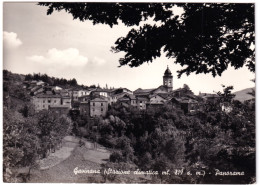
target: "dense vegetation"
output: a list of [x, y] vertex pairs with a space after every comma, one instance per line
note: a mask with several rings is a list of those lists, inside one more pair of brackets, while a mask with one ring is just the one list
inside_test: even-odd
[[[157, 176], [157, 179], [164, 183], [228, 183], [247, 183], [255, 181], [255, 116], [254, 107], [235, 101], [232, 104], [233, 110], [229, 113], [222, 112], [218, 109], [214, 109], [214, 111], [202, 112], [192, 116], [185, 115], [180, 109], [169, 106], [165, 106], [160, 109], [155, 110], [151, 109], [144, 112], [136, 109], [123, 107], [118, 104], [112, 107], [109, 112], [107, 118], [100, 120], [99, 129], [100, 137], [99, 141], [105, 145], [115, 149], [115, 151], [110, 158], [110, 162], [116, 166], [120, 163], [125, 164], [135, 164], [142, 170], [153, 170], [161, 172], [170, 169], [173, 174], [175, 169], [184, 168], [185, 173], [191, 170], [192, 176], [185, 175], [177, 176], [173, 175], [169, 176]], [[244, 172], [245, 176], [215, 176], [217, 168], [220, 171]], [[202, 171], [208, 173], [204, 176], [195, 176], [195, 171]]]
[[[51, 152], [60, 147], [62, 138], [70, 133], [72, 124], [71, 120], [67, 116], [63, 116], [47, 111], [41, 111], [36, 113], [33, 106], [30, 102], [30, 98], [29, 94], [22, 86], [22, 80], [24, 80], [24, 76], [15, 74], [5, 71], [4, 74], [4, 84], [3, 91], [4, 95], [3, 116], [3, 177], [5, 182], [23, 182], [27, 181], [30, 174], [30, 169], [37, 166], [36, 160], [44, 158]], [[16, 173], [16, 169], [20, 168], [24, 167], [28, 168], [28, 174], [23, 175]]]
[[75, 78], [74, 78], [70, 80], [69, 80], [62, 78], [49, 77], [47, 74], [43, 74], [37, 73], [39, 74], [35, 73], [37, 74], [34, 73], [33, 75], [29, 74], [25, 75], [25, 80], [29, 81], [33, 80], [40, 81], [40, 80], [49, 84], [49, 85], [56, 86], [56, 85], [59, 86], [59, 85], [62, 86], [78, 86], [78, 84]]

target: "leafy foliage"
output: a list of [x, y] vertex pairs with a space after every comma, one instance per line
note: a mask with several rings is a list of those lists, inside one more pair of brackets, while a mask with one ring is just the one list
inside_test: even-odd
[[[59, 115], [46, 111], [36, 113], [34, 108], [29, 101], [30, 97], [26, 91], [22, 86], [22, 82], [25, 76], [13, 74], [7, 71], [4, 71], [4, 92], [3, 117], [3, 176], [5, 182], [18, 182], [19, 176], [14, 169], [22, 167], [28, 167], [29, 169], [28, 175], [30, 175], [30, 168], [37, 166], [36, 160], [41, 156], [45, 157], [50, 150], [54, 150], [60, 144], [63, 137], [70, 133], [71, 127], [71, 121], [68, 117]], [[27, 179], [27, 177], [22, 180], [24, 183]]]
[[[221, 109], [208, 110], [194, 115], [186, 115], [178, 108], [166, 105], [155, 111], [152, 108], [145, 111], [140, 111], [132, 107], [123, 107], [118, 104], [114, 104], [108, 112], [108, 117], [99, 122], [100, 127], [101, 139], [114, 144], [111, 145], [115, 150], [110, 159], [110, 162], [117, 163], [134, 163], [140, 170], [155, 170], [161, 172], [169, 169], [173, 173], [176, 169], [183, 168], [187, 171], [205, 170], [213, 175], [208, 174], [204, 177], [196, 176], [188, 176], [184, 175], [180, 176], [172, 176], [158, 175], [153, 178], [159, 178], [161, 183], [212, 183], [213, 181], [217, 183], [240, 183], [253, 182], [255, 175], [255, 110], [246, 104], [235, 101], [230, 101], [230, 106], [232, 106], [232, 111], [228, 113], [220, 111]], [[216, 169], [223, 171], [244, 171], [246, 176], [235, 177], [225, 176], [220, 178], [214, 174]], [[124, 126], [116, 130], [116, 125], [112, 123], [115, 119], [116, 117], [124, 122]], [[223, 92], [223, 97], [229, 97], [231, 88], [227, 86]]]
[[67, 86], [78, 86], [77, 82], [75, 78], [69, 80], [62, 78], [49, 77], [47, 74], [34, 73], [33, 75], [29, 74], [25, 75], [25, 80], [29, 81], [34, 80], [38, 81], [40, 80], [49, 84], [49, 85], [53, 85], [56, 86], [54, 85]]
[[[255, 59], [254, 4], [216, 3], [113, 3], [57, 3], [41, 2], [39, 5], [48, 7], [47, 14], [51, 14], [55, 11], [59, 11], [64, 10], [73, 16], [73, 18], [82, 21], [90, 20], [95, 24], [100, 23], [107, 24], [111, 27], [118, 24], [120, 21], [127, 26], [143, 25], [138, 28], [132, 28], [125, 37], [121, 37], [115, 42], [116, 46], [111, 48], [115, 52], [125, 52], [125, 57], [120, 59], [120, 66], [127, 65], [132, 67], [136, 67], [146, 62], [151, 62], [156, 58], [161, 56], [161, 51], [165, 52], [168, 58], [176, 59], [175, 63], [179, 64], [185, 68], [179, 71], [178, 77], [185, 73], [188, 75], [191, 73], [211, 73], [214, 77], [221, 74], [227, 69], [229, 65], [236, 69], [247, 66], [250, 71], [255, 72]], [[175, 7], [181, 8], [184, 13], [180, 16], [174, 12]], [[149, 18], [154, 21], [154, 25], [141, 23]]]

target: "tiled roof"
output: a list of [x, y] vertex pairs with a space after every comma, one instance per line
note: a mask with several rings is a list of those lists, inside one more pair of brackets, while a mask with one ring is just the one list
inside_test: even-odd
[[32, 91], [36, 91], [42, 88], [43, 89], [41, 86], [38, 86], [34, 87], [30, 90]]
[[108, 92], [110, 90], [108, 89], [103, 89], [99, 88], [94, 91], [95, 92]]
[[78, 97], [79, 99], [84, 98], [90, 98], [90, 95], [85, 95]]
[[150, 100], [149, 99], [144, 97], [137, 97], [137, 100], [146, 101]]
[[161, 102], [151, 102], [146, 104], [153, 105], [163, 105], [165, 103]]
[[157, 93], [159, 94], [155, 94], [149, 97], [151, 98], [157, 96], [159, 96], [164, 99], [165, 99], [170, 95], [166, 93]]
[[38, 94], [34, 97], [41, 98], [61, 98], [61, 95], [57, 94]]
[[68, 105], [50, 105], [50, 108], [70, 108], [70, 106]]
[[129, 94], [127, 92], [124, 92], [120, 93], [112, 95], [112, 97], [122, 97], [127, 94]]
[[127, 96], [131, 99], [136, 99], [136, 97], [135, 96], [131, 94], [127, 94]]
[[192, 99], [184, 98], [175, 98], [177, 97], [173, 98], [175, 100], [179, 102], [180, 103], [198, 103], [198, 101]]
[[156, 89], [157, 88], [147, 89], [142, 89], [140, 88], [134, 91], [135, 94], [144, 93], [149, 93]]
[[122, 97], [117, 100], [119, 101], [129, 101], [131, 99], [127, 97]]
[[106, 101], [108, 101], [101, 98], [96, 98], [92, 100], [90, 100], [91, 102], [96, 101], [104, 101], [102, 102]]
[[167, 68], [165, 71], [164, 75], [167, 76], [171, 76], [172, 74], [169, 68], [168, 69], [168, 65]]

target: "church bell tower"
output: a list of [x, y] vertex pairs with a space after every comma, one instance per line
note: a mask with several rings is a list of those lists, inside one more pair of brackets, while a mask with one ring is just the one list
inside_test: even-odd
[[171, 72], [168, 67], [167, 65], [167, 69], [165, 71], [163, 78], [163, 84], [166, 88], [167, 86], [167, 91], [169, 92], [173, 90], [173, 77]]

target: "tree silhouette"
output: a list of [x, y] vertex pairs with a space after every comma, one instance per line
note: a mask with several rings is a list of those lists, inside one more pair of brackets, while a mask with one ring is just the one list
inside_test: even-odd
[[235, 94], [232, 94], [231, 91], [233, 90], [233, 86], [227, 86], [227, 87], [224, 85], [222, 85], [223, 89], [223, 93], [219, 91], [217, 94], [221, 97], [221, 101], [224, 102], [231, 102], [232, 100], [235, 96]]
[[[54, 3], [44, 2], [37, 5], [48, 6], [47, 15], [52, 14], [54, 10], [59, 11], [64, 10], [73, 16], [73, 18], [82, 21], [90, 20], [95, 24], [102, 23], [110, 26], [117, 25], [120, 21], [127, 26], [139, 26], [142, 21], [152, 18], [155, 24], [144, 24], [138, 28], [134, 27], [125, 37], [119, 37], [111, 51], [118, 52], [125, 52], [125, 56], [119, 60], [120, 66], [127, 65], [132, 67], [136, 67], [146, 62], [152, 62], [155, 58], [160, 57], [163, 51], [168, 58], [172, 58], [175, 63], [179, 64], [184, 68], [178, 72], [178, 77], [185, 73], [188, 75], [194, 72], [197, 74], [202, 73], [211, 73], [214, 77], [223, 73], [230, 65], [236, 69], [246, 66], [250, 71], [255, 72], [255, 59], [254, 4], [214, 3], [116, 3]], [[183, 8], [184, 13], [180, 16], [175, 14], [174, 7]]]

